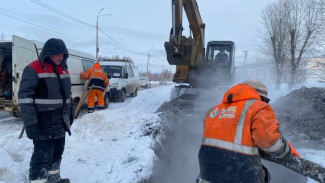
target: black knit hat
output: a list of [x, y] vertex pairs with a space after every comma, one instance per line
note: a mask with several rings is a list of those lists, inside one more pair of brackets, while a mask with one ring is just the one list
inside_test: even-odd
[[61, 65], [65, 70], [67, 69], [67, 65], [66, 61], [68, 57], [68, 50], [65, 44], [61, 39], [52, 38], [46, 41], [40, 54], [40, 56], [41, 62], [44, 68], [44, 64], [43, 63], [46, 58], [52, 55], [63, 54], [64, 54], [64, 57], [61, 63]]

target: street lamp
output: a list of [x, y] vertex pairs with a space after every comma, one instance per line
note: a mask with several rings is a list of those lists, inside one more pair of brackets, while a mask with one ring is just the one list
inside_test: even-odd
[[101, 16], [105, 16], [110, 15], [112, 14], [108, 14], [100, 15], [100, 14], [103, 10], [105, 8], [102, 8], [99, 12], [97, 16], [96, 27], [96, 58], [98, 61], [98, 54], [99, 50], [98, 45], [98, 28], [99, 30], [98, 23], [98, 18]]
[[149, 55], [150, 50], [154, 47], [153, 46], [148, 50], [148, 54], [147, 65], [147, 69], [146, 74], [148, 77], [148, 71], [149, 61], [150, 53]]

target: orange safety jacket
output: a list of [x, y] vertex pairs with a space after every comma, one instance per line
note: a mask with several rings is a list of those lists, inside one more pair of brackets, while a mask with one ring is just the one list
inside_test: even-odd
[[99, 63], [95, 63], [92, 67], [87, 70], [86, 73], [81, 72], [81, 78], [85, 80], [90, 79], [90, 82], [88, 88], [90, 88], [93, 84], [93, 89], [98, 89], [104, 91], [107, 86], [109, 85], [109, 81], [105, 72], [103, 72], [101, 67]]
[[274, 112], [270, 105], [261, 101], [260, 97], [254, 88], [246, 84], [238, 84], [227, 91], [224, 96], [222, 102], [207, 112], [204, 121], [204, 129], [203, 138], [199, 154], [200, 168], [200, 174], [203, 179], [210, 182], [263, 182], [266, 174], [261, 165], [259, 153], [259, 148], [266, 152], [280, 157], [289, 151], [288, 146], [281, 136], [279, 130], [279, 125]]

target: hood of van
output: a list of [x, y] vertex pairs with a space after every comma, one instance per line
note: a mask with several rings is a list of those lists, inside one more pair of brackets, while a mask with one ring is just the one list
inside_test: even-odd
[[119, 78], [113, 78], [109, 79], [109, 88], [112, 89], [118, 88], [118, 79], [121, 79]]

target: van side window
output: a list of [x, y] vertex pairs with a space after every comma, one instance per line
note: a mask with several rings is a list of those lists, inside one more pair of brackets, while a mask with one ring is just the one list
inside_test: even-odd
[[83, 69], [84, 67], [84, 73], [86, 71], [93, 66], [94, 62], [90, 60], [88, 60], [82, 59]]
[[133, 69], [132, 68], [128, 68], [129, 70], [129, 75], [130, 77], [134, 77]]

